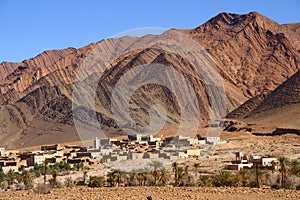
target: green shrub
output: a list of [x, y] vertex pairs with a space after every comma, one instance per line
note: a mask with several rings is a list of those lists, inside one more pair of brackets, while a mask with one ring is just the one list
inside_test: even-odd
[[67, 187], [73, 187], [74, 185], [74, 180], [73, 182], [72, 178], [68, 177], [68, 179], [67, 177], [64, 183], [64, 186]]
[[212, 184], [213, 180], [213, 177], [210, 175], [202, 175], [204, 176], [200, 176], [198, 180], [198, 186], [203, 187], [210, 187], [214, 184]]
[[104, 185], [105, 178], [102, 176], [90, 176], [90, 180], [88, 186], [89, 187], [103, 187]]
[[52, 178], [52, 179], [49, 180], [49, 183], [52, 188], [61, 188], [62, 186], [61, 182], [57, 181], [57, 180]]
[[239, 186], [241, 181], [240, 177], [228, 171], [222, 170], [218, 173], [218, 174], [214, 176], [213, 181], [213, 185], [217, 187], [235, 187]]

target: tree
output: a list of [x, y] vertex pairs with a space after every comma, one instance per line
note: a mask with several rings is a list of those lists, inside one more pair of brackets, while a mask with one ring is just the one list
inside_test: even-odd
[[83, 185], [85, 185], [86, 180], [88, 171], [89, 169], [89, 168], [85, 166], [81, 168], [83, 172]]
[[21, 173], [15, 172], [14, 173], [15, 180], [19, 183], [22, 183], [22, 178]]
[[57, 180], [57, 177], [59, 173], [59, 169], [58, 169], [55, 167], [54, 166], [51, 170], [51, 172], [50, 172], [52, 176], [52, 179], [49, 180], [51, 186], [55, 187], [59, 186], [59, 184]]
[[175, 186], [183, 186], [184, 184], [184, 177], [185, 175], [183, 167], [178, 167], [177, 174], [177, 185]]
[[221, 170], [218, 174], [214, 176], [213, 185], [217, 187], [225, 186], [230, 187], [235, 187], [239, 185], [240, 181], [240, 177], [236, 175], [231, 173], [231, 172], [223, 170]]
[[8, 185], [12, 185], [14, 182], [16, 178], [16, 176], [13, 170], [11, 169], [7, 172], [6, 177], [6, 178]]
[[122, 183], [124, 182], [124, 177], [126, 177], [127, 173], [125, 171], [117, 170], [116, 176], [117, 174], [117, 181], [116, 179], [117, 185], [118, 186]]
[[279, 162], [281, 177], [281, 188], [285, 188], [286, 178], [287, 178], [286, 175], [287, 169], [286, 169], [288, 161], [287, 158], [283, 157], [281, 157], [279, 158]]
[[142, 172], [139, 172], [138, 171], [137, 176], [138, 185], [141, 186], [143, 185], [143, 176]]
[[154, 185], [157, 185], [157, 183], [159, 176], [159, 168], [163, 167], [162, 166], [162, 163], [158, 161], [152, 161], [152, 163], [149, 163], [149, 165], [152, 169], [151, 173], [154, 179]]
[[238, 174], [241, 178], [243, 188], [244, 187], [248, 187], [252, 185], [254, 182], [256, 187], [256, 185], [255, 176], [253, 174], [253, 169], [252, 171], [247, 169], [243, 169], [241, 170], [240, 170]]
[[108, 172], [107, 176], [107, 180], [108, 184], [112, 187], [116, 186], [116, 177], [114, 169], [113, 171], [109, 172]]
[[36, 164], [35, 163], [33, 170], [32, 168], [32, 173], [33, 173], [36, 178], [37, 176], [37, 178], [41, 176], [42, 172], [42, 167], [40, 165]]
[[73, 187], [74, 186], [74, 182], [71, 177], [69, 177], [65, 179], [64, 185], [67, 187]]
[[193, 168], [194, 166], [195, 173], [195, 177], [198, 178], [198, 169], [200, 166], [200, 165], [197, 161], [195, 164], [194, 162]]
[[127, 180], [126, 186], [137, 186], [138, 184], [138, 178], [137, 180], [138, 171], [136, 170], [132, 170], [132, 172], [128, 173]]
[[126, 172], [116, 169], [113, 170], [107, 174], [108, 179], [107, 180], [111, 187], [112, 186], [119, 186], [122, 182], [123, 184], [124, 177], [126, 176]]
[[6, 176], [5, 175], [3, 171], [0, 171], [0, 185], [1, 185], [3, 181], [4, 181]]
[[212, 185], [213, 179], [212, 181], [213, 177], [210, 175], [201, 175], [199, 178], [198, 182], [198, 186], [205, 187], [211, 187]]
[[143, 186], [145, 186], [147, 182], [147, 180], [148, 180], [150, 175], [149, 174], [147, 171], [144, 171], [142, 174]]
[[164, 186], [167, 184], [170, 179], [170, 173], [167, 169], [163, 167], [164, 168], [161, 168], [159, 173], [160, 175], [159, 179], [159, 183]]
[[48, 162], [50, 161], [46, 160], [43, 162], [43, 172], [44, 178], [43, 176], [44, 184], [45, 186], [46, 184], [46, 178], [48, 167]]
[[91, 187], [103, 187], [104, 185], [105, 178], [102, 176], [90, 176], [90, 178], [88, 186]]
[[58, 174], [59, 174], [59, 170], [55, 168], [54, 167], [51, 171], [51, 174], [54, 181], [56, 182]]
[[173, 164], [172, 162], [172, 170], [174, 173], [174, 178], [175, 186], [179, 185], [178, 184], [178, 165], [175, 161]]
[[295, 175], [298, 175], [299, 173], [299, 164], [297, 160], [294, 160], [290, 163], [291, 167], [291, 173]]
[[255, 185], [254, 186], [258, 188], [260, 188], [260, 181], [261, 177], [263, 174], [261, 170], [259, 168], [259, 164], [257, 163], [255, 163]]
[[63, 160], [59, 163], [58, 167], [59, 166], [60, 171], [70, 170], [71, 168], [69, 163], [68, 163], [64, 160]]
[[187, 164], [184, 169], [184, 181], [183, 185], [185, 185], [190, 186], [192, 178], [193, 177], [189, 175], [189, 167]]
[[149, 177], [149, 175], [147, 171], [147, 169], [140, 169], [139, 171], [138, 169], [137, 177], [137, 181], [138, 179], [139, 186], [145, 186]]
[[33, 185], [32, 186], [33, 180], [33, 176], [29, 171], [25, 171], [25, 170], [20, 174], [20, 178], [21, 182], [23, 182], [25, 186], [25, 189], [28, 189], [32, 187]]
[[83, 162], [80, 162], [78, 165], [78, 169], [80, 170], [84, 170], [84, 166]]

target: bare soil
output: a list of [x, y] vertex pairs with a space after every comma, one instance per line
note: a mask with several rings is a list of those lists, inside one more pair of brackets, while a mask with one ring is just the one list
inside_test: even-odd
[[190, 200], [193, 199], [206, 200], [210, 199], [217, 200], [230, 200], [234, 199], [245, 200], [249, 199], [262, 200], [269, 199], [276, 200], [295, 199], [300, 199], [300, 191], [292, 190], [253, 189], [247, 188], [211, 188], [189, 187], [130, 187], [108, 188], [65, 188], [52, 190], [50, 194], [38, 194], [31, 190], [29, 191], [8, 191], [0, 193], [0, 199], [14, 199], [18, 200], [37, 199], [41, 200], [52, 199], [76, 200], [85, 199], [96, 199], [100, 200], [105, 199], [111, 199], [115, 200], [128, 199], [138, 200], [147, 199], [157, 200], [159, 199], [182, 200], [186, 199]]

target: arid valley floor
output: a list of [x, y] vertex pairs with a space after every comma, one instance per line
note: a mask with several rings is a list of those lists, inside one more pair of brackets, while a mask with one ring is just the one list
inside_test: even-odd
[[187, 187], [125, 187], [127, 188], [120, 187], [118, 188], [98, 188], [94, 189], [90, 188], [73, 188], [55, 189], [49, 194], [38, 194], [31, 190], [29, 191], [20, 191], [12, 192], [12, 191], [0, 193], [0, 199], [3, 200], [7, 199], [24, 200], [38, 199], [43, 200], [54, 199], [75, 200], [84, 200], [88, 199], [95, 200], [103, 200], [107, 199], [114, 200], [121, 200], [125, 199], [136, 200], [145, 200], [149, 199], [156, 200], [162, 199], [167, 200], [189, 200], [193, 199], [202, 200], [229, 200], [233, 199], [246, 200], [250, 200], [254, 199], [259, 200], [263, 200], [267, 199], [274, 200], [296, 200], [300, 198], [300, 192], [293, 190], [275, 190], [267, 189], [233, 188], [209, 188]]

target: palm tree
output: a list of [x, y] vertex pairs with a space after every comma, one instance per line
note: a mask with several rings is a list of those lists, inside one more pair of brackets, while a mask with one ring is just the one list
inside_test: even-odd
[[163, 186], [167, 184], [170, 178], [170, 173], [167, 169], [163, 167], [162, 169], [161, 167], [159, 174], [160, 174], [159, 181]]
[[184, 181], [185, 181], [183, 185], [190, 185], [190, 184], [192, 180], [192, 176], [189, 175], [189, 167], [187, 164], [184, 169]]
[[83, 168], [82, 166], [83, 174], [83, 184], [84, 186], [86, 181], [88, 170], [90, 169], [88, 167], [84, 166]]
[[46, 178], [48, 167], [48, 160], [46, 160], [43, 162], [44, 170], [43, 171], [44, 175], [43, 179], [44, 181], [44, 185], [46, 185]]
[[299, 164], [297, 160], [294, 160], [290, 163], [291, 167], [291, 173], [295, 175], [298, 175], [299, 173]]
[[285, 188], [286, 177], [286, 173], [287, 169], [286, 169], [288, 161], [287, 158], [283, 157], [281, 157], [279, 158], [279, 162], [281, 177], [281, 188]]
[[241, 170], [240, 170], [238, 174], [241, 178], [242, 182], [242, 186], [245, 187], [251, 186], [250, 185], [250, 184], [252, 180], [251, 180], [253, 176], [252, 174], [253, 173], [248, 170], [243, 169]]
[[23, 182], [26, 188], [27, 189], [28, 189], [32, 186], [33, 180], [33, 176], [30, 172], [26, 171], [24, 171], [20, 174], [21, 182]]
[[147, 181], [149, 178], [149, 173], [146, 171], [145, 170], [142, 174], [142, 181], [143, 179], [142, 183], [144, 183], [141, 185], [146, 186]]
[[16, 178], [16, 176], [13, 170], [11, 169], [7, 172], [6, 177], [7, 181], [9, 185], [12, 185], [14, 182]]
[[193, 168], [194, 166], [195, 174], [195, 176], [197, 180], [198, 174], [198, 169], [200, 166], [201, 165], [197, 162], [198, 163], [194, 163]]
[[[21, 173], [15, 172], [14, 173], [15, 179], [18, 183], [22, 183], [23, 182], [22, 178]], [[23, 169], [22, 173], [23, 171], [24, 171]]]
[[5, 179], [5, 173], [4, 172], [0, 170], [0, 186]]
[[239, 184], [241, 180], [239, 176], [234, 174], [229, 171], [221, 170], [218, 174], [214, 175], [212, 184], [217, 187], [222, 187], [226, 186], [227, 187], [239, 186]]
[[102, 176], [90, 176], [88, 187], [102, 187], [104, 186], [104, 182], [105, 178]]
[[139, 186], [145, 186], [149, 177], [149, 175], [147, 171], [147, 168], [143, 169], [140, 169], [136, 170], [135, 175], [136, 178]]
[[258, 188], [260, 188], [260, 181], [259, 181], [261, 177], [263, 174], [261, 170], [260, 171], [259, 166], [257, 162], [255, 164], [255, 186]]
[[114, 171], [115, 170], [111, 171], [107, 174], [107, 182], [108, 182], [110, 186], [114, 187], [116, 184], [116, 177]]
[[177, 185], [175, 186], [183, 186], [184, 184], [185, 170], [184, 171], [183, 167], [178, 167], [177, 176]]
[[124, 181], [124, 177], [126, 177], [127, 173], [124, 171], [120, 170], [116, 170], [116, 182], [118, 187], [121, 183], [125, 182]]
[[57, 179], [57, 177], [59, 173], [59, 170], [55, 168], [53, 168], [50, 173], [51, 173], [54, 185], [55, 183], [56, 185]]
[[107, 180], [110, 184], [112, 186], [119, 186], [122, 182], [123, 184], [124, 177], [126, 176], [126, 172], [124, 171], [123, 171], [116, 169], [112, 170], [114, 171], [109, 172], [107, 176], [108, 178], [108, 180]]
[[152, 161], [152, 163], [149, 163], [149, 166], [152, 168], [154, 169], [151, 171], [151, 173], [154, 179], [154, 185], [156, 185], [159, 177], [159, 168], [162, 167], [162, 163], [158, 161]]
[[84, 170], [84, 165], [82, 161], [78, 164], [78, 169], [80, 170]]
[[175, 161], [173, 164], [172, 162], [172, 170], [174, 173], [175, 186], [179, 185], [178, 184], [178, 165]]
[[126, 180], [126, 186], [136, 186], [136, 180], [137, 174], [135, 170], [130, 171], [132, 172], [127, 173]]

